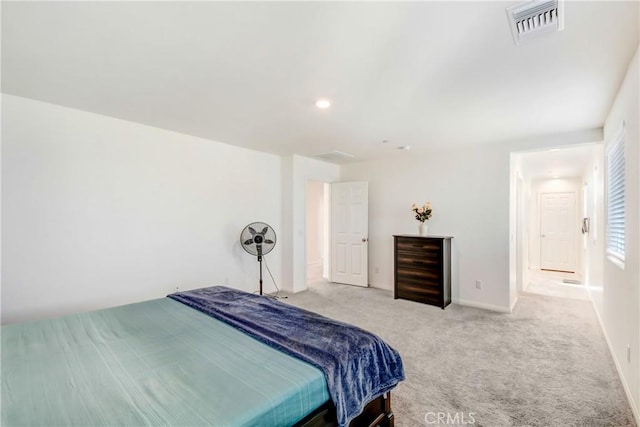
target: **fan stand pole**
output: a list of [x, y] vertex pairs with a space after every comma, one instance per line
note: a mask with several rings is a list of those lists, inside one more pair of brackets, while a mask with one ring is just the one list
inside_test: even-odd
[[263, 287], [262, 268], [262, 256], [258, 256], [258, 260], [260, 265], [259, 285], [259, 289], [260, 295], [263, 295]]

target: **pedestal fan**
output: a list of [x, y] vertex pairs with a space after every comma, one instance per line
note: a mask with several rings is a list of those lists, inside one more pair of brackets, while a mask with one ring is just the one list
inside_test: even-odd
[[257, 259], [260, 264], [259, 288], [261, 296], [263, 292], [262, 257], [272, 251], [276, 242], [276, 234], [272, 227], [265, 223], [259, 222], [253, 222], [245, 227], [241, 232], [240, 241], [243, 248], [250, 254], [257, 257]]

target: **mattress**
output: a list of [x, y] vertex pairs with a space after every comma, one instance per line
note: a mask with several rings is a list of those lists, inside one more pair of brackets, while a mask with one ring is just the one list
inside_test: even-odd
[[169, 298], [161, 299], [59, 318], [2, 327], [2, 371], [1, 418], [3, 426], [72, 425], [80, 426], [149, 425], [287, 426], [297, 422], [329, 399], [325, 378], [318, 368], [271, 348], [230, 326]]

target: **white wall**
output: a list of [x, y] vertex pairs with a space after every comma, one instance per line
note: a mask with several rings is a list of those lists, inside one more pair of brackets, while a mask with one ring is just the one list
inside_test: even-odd
[[516, 215], [516, 223], [511, 225], [516, 226], [515, 250], [510, 251], [511, 255], [516, 255], [516, 276], [515, 281], [516, 286], [513, 290], [513, 282], [510, 290], [511, 294], [511, 308], [513, 308], [517, 299], [518, 294], [523, 291], [529, 281], [529, 272], [530, 264], [528, 260], [530, 255], [529, 250], [529, 225], [530, 221], [529, 206], [531, 198], [530, 180], [520, 169], [516, 177], [517, 184], [515, 195], [512, 193], [512, 197], [516, 197], [517, 210]]
[[575, 197], [575, 230], [573, 246], [575, 253], [575, 259], [576, 273], [582, 274], [583, 270], [582, 257], [582, 252], [580, 243], [582, 239], [580, 231], [582, 216], [582, 180], [579, 176], [570, 178], [546, 179], [530, 181], [531, 195], [529, 209], [529, 223], [528, 227], [529, 231], [529, 265], [531, 269], [540, 269], [540, 210], [539, 205], [541, 193], [556, 193], [561, 192], [574, 193]]
[[307, 283], [321, 280], [323, 276], [324, 256], [325, 249], [324, 230], [325, 221], [324, 188], [325, 184], [317, 181], [307, 181], [306, 200], [306, 262], [307, 266], [306, 277]]
[[[406, 157], [394, 157], [382, 160], [357, 163], [343, 166], [341, 178], [346, 181], [369, 181], [369, 277], [371, 286], [387, 289], [393, 288], [393, 234], [417, 234], [418, 224], [409, 211], [412, 203], [431, 201], [434, 207], [434, 215], [429, 224], [429, 233], [454, 236], [452, 243], [453, 268], [453, 298], [455, 302], [503, 311], [510, 311], [511, 293], [509, 251], [511, 242], [510, 219], [511, 208], [515, 211], [516, 202], [510, 203], [510, 153], [514, 151], [598, 141], [602, 139], [601, 129], [553, 135], [508, 143], [502, 143], [421, 154], [406, 153]], [[475, 279], [483, 281], [483, 290], [475, 289]]]
[[511, 153], [510, 158], [510, 177], [509, 196], [510, 200], [509, 219], [510, 238], [509, 247], [509, 310], [513, 310], [519, 294], [525, 286], [525, 282], [528, 270], [528, 264], [526, 256], [528, 256], [528, 236], [525, 230], [525, 221], [528, 217], [528, 213], [525, 208], [525, 199], [528, 199], [528, 193], [529, 187], [525, 172], [522, 163], [522, 155], [515, 153]]
[[[468, 149], [462, 150], [443, 151], [421, 156], [412, 156], [407, 152], [407, 157], [343, 166], [343, 180], [369, 181], [369, 279], [372, 286], [387, 289], [393, 289], [393, 234], [417, 234], [419, 224], [414, 218], [410, 210], [412, 203], [431, 202], [434, 210], [433, 216], [429, 223], [429, 234], [453, 236], [452, 245], [453, 265], [452, 269], [453, 301], [465, 300], [503, 309], [508, 306], [508, 246], [509, 154], [501, 149]], [[480, 291], [475, 289], [475, 279], [482, 280], [484, 288]]]
[[308, 181], [335, 182], [340, 180], [341, 169], [339, 165], [329, 163], [297, 155], [293, 155], [282, 158], [282, 187], [283, 207], [282, 220], [284, 240], [282, 245], [283, 257], [282, 261], [283, 281], [283, 289], [292, 292], [299, 292], [306, 290], [306, 249], [305, 244], [306, 190]]
[[585, 249], [585, 283], [589, 288], [590, 294], [593, 302], [601, 310], [602, 305], [604, 250], [604, 144], [597, 144], [583, 176], [583, 181], [587, 189], [587, 216], [590, 220], [589, 231], [585, 238], [586, 242]]
[[[2, 319], [4, 323], [122, 304], [162, 296], [179, 284], [183, 289], [222, 283], [253, 291], [257, 285], [257, 264], [238, 244], [239, 229], [256, 219], [272, 224], [278, 233], [279, 243], [267, 260], [281, 288], [296, 292], [305, 289], [306, 250], [305, 241], [306, 182], [310, 181], [335, 182], [341, 180], [370, 182], [370, 285], [393, 289], [392, 234], [416, 233], [418, 224], [409, 211], [411, 204], [430, 200], [436, 209], [430, 224], [430, 234], [453, 234], [453, 295], [456, 302], [507, 311], [513, 298], [510, 283], [508, 255], [511, 235], [509, 227], [510, 151], [594, 141], [601, 138], [599, 130], [562, 134], [522, 141], [446, 151], [340, 166], [299, 156], [280, 157], [111, 118], [13, 96], [4, 96], [2, 176], [3, 194], [2, 218], [3, 224]], [[475, 279], [483, 280], [483, 290], [475, 289]], [[267, 276], [266, 291], [273, 290]]]
[[[640, 291], [640, 174], [639, 123], [640, 109], [639, 105], [640, 77], [638, 58], [638, 49], [630, 65], [625, 78], [605, 122], [604, 130], [605, 142], [609, 144], [624, 120], [625, 126], [625, 193], [626, 205], [625, 220], [625, 265], [623, 269], [604, 256], [602, 299], [595, 304], [599, 314], [615, 360], [628, 393], [631, 397], [636, 415], [640, 402]], [[627, 362], [627, 344], [631, 349], [631, 361]]]
[[[258, 263], [239, 246], [239, 233], [247, 223], [258, 220], [269, 223], [279, 230], [282, 216], [281, 179], [281, 158], [275, 156], [129, 122], [14, 96], [2, 95], [2, 229], [2, 324], [117, 305], [164, 296], [178, 284], [184, 289], [223, 283], [246, 290], [257, 289]], [[281, 248], [277, 248], [266, 258], [277, 280], [281, 275]], [[266, 290], [273, 289], [267, 279]]]
[[329, 279], [330, 275], [329, 267], [330, 268], [331, 243], [330, 239], [331, 223], [331, 184], [327, 183], [323, 183], [323, 209], [324, 207], [323, 216], [324, 220], [323, 229], [323, 237], [324, 241], [323, 250], [323, 272], [322, 277], [327, 280]]
[[[3, 260], [2, 251], [2, 225], [2, 196], [1, 198], [2, 190], [2, 141], [2, 135], [0, 134], [0, 320], [1, 322], [2, 304], [2, 258]], [[2, 95], [0, 92], [0, 133], [2, 127], [2, 122], [1, 118], [3, 117], [2, 110]], [[1, 18], [1, 9], [0, 11], [0, 20]], [[1, 71], [0, 73], [0, 79], [1, 77]]]

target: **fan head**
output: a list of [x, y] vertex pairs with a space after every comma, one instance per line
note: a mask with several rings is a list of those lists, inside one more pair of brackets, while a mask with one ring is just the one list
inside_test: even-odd
[[276, 234], [272, 227], [265, 223], [259, 222], [255, 222], [248, 225], [241, 231], [240, 242], [245, 251], [255, 256], [262, 256], [268, 254], [274, 248], [276, 241]]

